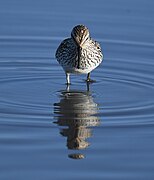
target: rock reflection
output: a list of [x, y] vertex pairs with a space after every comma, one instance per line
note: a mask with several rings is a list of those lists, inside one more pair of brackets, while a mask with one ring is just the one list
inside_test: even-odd
[[[69, 90], [65, 91], [61, 91], [60, 98], [60, 102], [54, 104], [54, 115], [56, 120], [55, 124], [56, 122], [59, 126], [63, 126], [66, 128], [61, 129], [61, 130], [60, 134], [66, 137], [67, 137], [67, 145], [68, 149], [80, 150], [83, 149], [87, 148], [89, 146], [89, 142], [87, 142], [87, 138], [91, 137], [92, 135], [92, 130], [90, 127], [98, 126], [100, 123], [100, 121], [97, 115], [98, 113], [98, 106], [93, 100], [92, 94], [88, 91], [72, 91]], [[75, 159], [83, 159], [84, 155], [79, 153], [77, 154], [70, 154], [69, 157]]]

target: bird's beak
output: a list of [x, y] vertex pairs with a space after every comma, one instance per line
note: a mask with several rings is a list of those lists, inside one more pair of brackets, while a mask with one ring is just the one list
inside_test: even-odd
[[84, 44], [83, 38], [81, 38], [80, 41], [80, 47], [82, 48]]
[[77, 67], [79, 70], [80, 66], [80, 60], [82, 48], [81, 46], [78, 46], [77, 51], [78, 49], [78, 63]]
[[84, 43], [82, 38], [78, 39], [80, 38], [76, 38], [75, 41], [78, 47], [82, 48], [82, 47]]
[[77, 39], [76, 43], [79, 48], [82, 47], [82, 41], [78, 41]]

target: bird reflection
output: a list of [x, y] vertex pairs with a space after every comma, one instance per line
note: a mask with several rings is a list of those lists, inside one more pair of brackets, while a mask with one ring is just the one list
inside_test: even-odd
[[[66, 137], [67, 137], [67, 145], [68, 149], [77, 150], [85, 149], [86, 148], [90, 145], [86, 138], [88, 138], [92, 136], [92, 130], [90, 127], [98, 126], [100, 123], [100, 121], [97, 115], [98, 115], [98, 106], [94, 101], [92, 95], [89, 91], [81, 91], [71, 90], [67, 89], [66, 91], [61, 91], [60, 96], [60, 100], [59, 102], [54, 104], [54, 116], [58, 125], [61, 126], [66, 127], [62, 129], [61, 130], [60, 134]], [[85, 158], [83, 154], [78, 153], [76, 154], [70, 154], [69, 157], [75, 159], [80, 159]]]

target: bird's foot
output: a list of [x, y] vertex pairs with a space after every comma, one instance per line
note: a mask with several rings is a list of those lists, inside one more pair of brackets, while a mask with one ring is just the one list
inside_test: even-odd
[[91, 79], [90, 77], [90, 73], [88, 73], [87, 76], [86, 82], [89, 83], [93, 83], [97, 81]]
[[66, 83], [64, 84], [68, 86], [71, 85], [71, 83], [67, 83], [69, 82]]
[[95, 83], [96, 81], [97, 80], [93, 80], [89, 78], [85, 80], [87, 83]]

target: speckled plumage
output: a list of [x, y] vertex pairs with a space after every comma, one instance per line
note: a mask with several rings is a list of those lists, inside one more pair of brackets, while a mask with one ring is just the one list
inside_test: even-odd
[[[99, 65], [102, 61], [103, 56], [101, 50], [101, 48], [98, 42], [94, 41], [89, 35], [89, 31], [88, 28], [83, 25], [79, 25], [75, 27], [74, 27], [71, 34], [72, 37], [66, 39], [61, 43], [56, 52], [56, 57], [59, 63], [63, 68], [66, 73], [67, 77], [70, 73], [76, 73], [87, 74], [89, 73]], [[67, 83], [70, 83], [69, 80], [70, 79], [67, 79]]]

